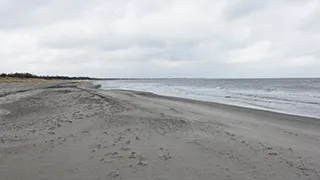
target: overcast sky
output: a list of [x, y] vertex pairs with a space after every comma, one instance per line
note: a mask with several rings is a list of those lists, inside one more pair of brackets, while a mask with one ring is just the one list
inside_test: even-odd
[[209, 77], [216, 78], [249, 77], [320, 77], [320, 0], [89, 0], [0, 0], [0, 72], [28, 72], [45, 75], [81, 75], [101, 77]]

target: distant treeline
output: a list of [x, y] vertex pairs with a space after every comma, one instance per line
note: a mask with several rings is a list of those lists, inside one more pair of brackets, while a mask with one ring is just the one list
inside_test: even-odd
[[5, 74], [7, 73], [2, 73], [1, 75], [0, 73], [0, 77], [5, 78], [7, 77], [12, 78], [31, 78], [46, 79], [51, 80], [55, 79], [62, 80], [102, 80], [98, 78], [84, 77], [77, 77], [61, 76], [38, 76], [33, 74], [27, 73], [13, 73]]

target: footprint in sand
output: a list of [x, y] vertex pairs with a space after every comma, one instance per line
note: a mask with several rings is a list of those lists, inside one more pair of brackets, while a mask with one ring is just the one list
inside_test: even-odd
[[138, 157], [136, 156], [138, 156], [136, 152], [135, 153], [134, 151], [130, 153], [129, 158], [130, 159], [134, 159]]
[[53, 135], [55, 135], [55, 132], [51, 131], [49, 132], [48, 133], [48, 134]]
[[172, 158], [170, 153], [166, 151], [166, 152], [163, 153], [159, 155], [159, 159], [164, 160], [168, 160]]
[[137, 164], [138, 165], [145, 166], [149, 164], [145, 161], [142, 160], [146, 159], [141, 155], [139, 155], [139, 160]]
[[127, 151], [131, 149], [132, 148], [126, 147], [121, 147], [120, 150], [123, 151]]
[[121, 174], [117, 171], [111, 171], [108, 175], [109, 177], [113, 177], [114, 178], [119, 176]]

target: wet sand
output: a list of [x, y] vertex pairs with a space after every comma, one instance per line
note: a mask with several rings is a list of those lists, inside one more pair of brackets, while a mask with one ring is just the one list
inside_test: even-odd
[[160, 96], [149, 93], [117, 90], [107, 91], [95, 89], [89, 83], [48, 82], [44, 83], [0, 83], [0, 179], [17, 180], [36, 180], [41, 179], [54, 180], [77, 179], [90, 180], [105, 179], [166, 180], [179, 179], [183, 180], [242, 179], [294, 180], [307, 179], [320, 179], [320, 119], [307, 118], [245, 108], [177, 98]]

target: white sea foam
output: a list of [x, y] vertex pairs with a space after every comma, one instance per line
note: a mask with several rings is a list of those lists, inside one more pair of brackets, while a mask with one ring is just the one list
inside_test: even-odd
[[261, 109], [269, 110], [286, 113], [314, 117], [320, 117], [320, 79], [266, 79], [260, 80], [256, 79], [248, 80], [224, 80], [202, 79], [149, 79], [147, 80], [128, 80], [106, 81], [99, 82], [102, 86], [103, 89], [123, 89], [150, 92], [158, 94], [207, 101], [222, 103]]

